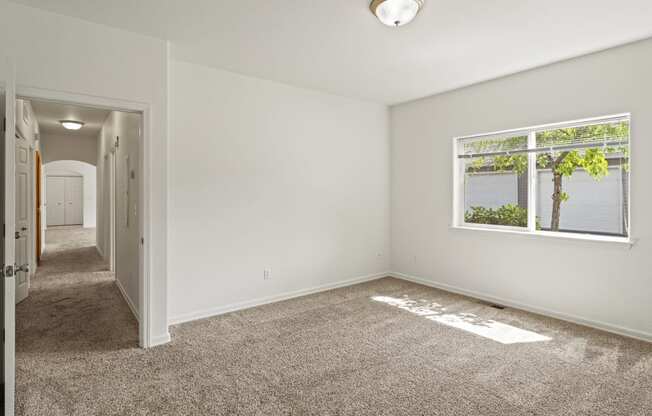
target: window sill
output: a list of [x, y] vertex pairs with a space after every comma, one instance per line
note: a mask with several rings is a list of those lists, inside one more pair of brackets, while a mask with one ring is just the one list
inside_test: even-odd
[[534, 232], [515, 230], [517, 229], [507, 229], [478, 227], [464, 225], [454, 225], [449, 228], [456, 230], [475, 231], [517, 235], [533, 238], [556, 239], [566, 240], [585, 241], [610, 244], [624, 247], [631, 248], [636, 244], [636, 239], [624, 237], [604, 236], [598, 235], [557, 232], [541, 231]]

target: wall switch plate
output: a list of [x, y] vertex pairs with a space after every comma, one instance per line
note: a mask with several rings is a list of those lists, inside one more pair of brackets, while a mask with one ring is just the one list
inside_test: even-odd
[[271, 270], [265, 268], [263, 276], [264, 280], [268, 280], [271, 279]]

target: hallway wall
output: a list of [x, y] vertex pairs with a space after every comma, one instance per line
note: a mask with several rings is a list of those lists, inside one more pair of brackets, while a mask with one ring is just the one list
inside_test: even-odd
[[[107, 118], [100, 133], [97, 157], [98, 163], [97, 188], [99, 194], [97, 213], [98, 222], [97, 231], [98, 249], [108, 263], [115, 256], [115, 266], [116, 280], [126, 299], [136, 316], [140, 317], [139, 304], [139, 282], [138, 278], [139, 264], [140, 237], [138, 212], [139, 202], [138, 180], [140, 175], [139, 164], [139, 156], [141, 116], [137, 114], [113, 111]], [[116, 176], [112, 185], [112, 175]], [[111, 204], [112, 197], [115, 205]], [[119, 145], [116, 144], [119, 136]], [[111, 243], [115, 238], [115, 244]]]
[[42, 134], [41, 138], [43, 158], [43, 163], [46, 163], [61, 160], [74, 160], [86, 163], [92, 165], [96, 165], [97, 161], [97, 139], [93, 137], [66, 135], [62, 135]]

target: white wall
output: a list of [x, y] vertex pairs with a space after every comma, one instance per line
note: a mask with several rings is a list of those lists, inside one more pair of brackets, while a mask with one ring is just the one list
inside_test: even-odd
[[96, 165], [97, 161], [97, 137], [91, 137], [68, 135], [62, 135], [42, 134], [41, 139], [43, 163], [46, 163], [59, 160], [77, 160], [92, 165]]
[[[92, 228], [96, 227], [96, 167], [90, 164], [74, 160], [60, 160], [44, 164], [43, 169], [44, 176], [81, 176], [83, 179], [83, 228]], [[46, 214], [47, 210], [43, 210], [42, 223], [47, 224]], [[44, 180], [42, 185], [47, 186], [47, 181]], [[43, 195], [48, 195], [45, 191]]]
[[[385, 106], [318, 93], [181, 62], [172, 62], [171, 81], [170, 206], [169, 308], [171, 321], [177, 321], [213, 313], [234, 304], [339, 282], [387, 270], [389, 243], [389, 162], [388, 113]], [[263, 269], [271, 269], [272, 279], [263, 281]]]
[[[391, 108], [392, 164], [392, 270], [428, 280], [589, 321], [636, 335], [652, 339], [652, 279], [650, 273], [652, 267], [652, 189], [649, 182], [652, 172], [648, 157], [652, 152], [652, 99], [652, 39], [398, 106]], [[633, 249], [601, 243], [525, 237], [478, 231], [451, 230], [452, 160], [452, 137], [624, 112], [632, 113], [631, 213], [632, 235], [638, 242]]]
[[3, 23], [0, 34], [6, 34], [0, 38], [0, 56], [10, 55], [15, 62], [19, 92], [26, 87], [34, 87], [56, 92], [80, 94], [148, 105], [151, 110], [151, 146], [144, 154], [149, 159], [151, 169], [143, 174], [152, 180], [148, 196], [151, 204], [145, 206], [148, 218], [152, 224], [150, 234], [144, 236], [152, 260], [149, 265], [151, 278], [150, 335], [153, 343], [163, 342], [168, 339], [167, 324], [167, 283], [166, 260], [167, 234], [167, 87], [168, 44], [164, 41], [31, 8], [0, 0], [0, 13]]
[[[140, 114], [112, 111], [105, 121], [100, 134], [97, 158], [98, 162], [98, 171], [97, 184], [99, 192], [98, 217], [98, 246], [106, 261], [110, 262], [113, 255], [116, 255], [115, 266], [116, 280], [126, 299], [136, 316], [140, 317], [138, 273], [139, 261], [138, 257], [140, 236], [137, 210], [139, 206], [138, 181], [140, 174], [138, 160], [140, 140], [139, 133], [141, 118]], [[119, 146], [115, 147], [115, 137], [119, 137]], [[115, 173], [115, 180], [112, 186], [110, 177]], [[115, 253], [112, 252], [113, 248], [112, 239], [115, 239]], [[113, 197], [115, 205], [110, 204]]]

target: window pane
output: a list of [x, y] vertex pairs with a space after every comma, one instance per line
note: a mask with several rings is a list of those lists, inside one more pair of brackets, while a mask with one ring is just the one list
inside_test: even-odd
[[537, 148], [553, 147], [553, 151], [537, 153], [537, 218], [542, 230], [624, 236], [628, 235], [629, 121], [618, 122], [570, 128], [550, 130], [537, 133]]
[[544, 148], [560, 146], [585, 145], [599, 145], [606, 142], [606, 143], [625, 141], [629, 141], [629, 120], [618, 121], [603, 123], [599, 123], [577, 127], [554, 129], [537, 132], [536, 137], [536, 142], [537, 148]]
[[478, 139], [465, 140], [461, 142], [461, 146], [460, 153], [465, 155], [474, 154], [523, 150], [527, 149], [527, 134], [523, 135], [511, 136], [494, 137]]
[[[522, 153], [513, 154], [480, 156], [462, 159], [464, 170], [464, 219], [466, 223], [527, 227], [527, 153]], [[473, 154], [510, 151], [527, 148], [527, 136], [519, 136], [476, 140], [462, 143], [462, 150], [464, 154]]]

